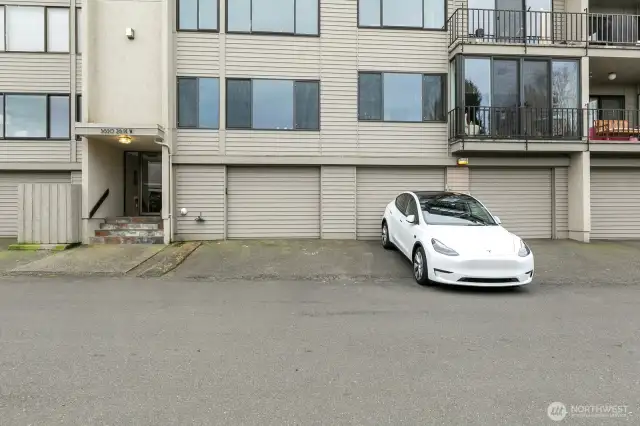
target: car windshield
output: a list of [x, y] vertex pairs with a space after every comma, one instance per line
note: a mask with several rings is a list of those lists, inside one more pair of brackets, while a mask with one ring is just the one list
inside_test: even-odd
[[439, 194], [428, 196], [419, 196], [420, 203], [424, 219], [427, 224], [434, 225], [477, 226], [495, 226], [497, 224], [491, 214], [473, 197], [462, 194]]

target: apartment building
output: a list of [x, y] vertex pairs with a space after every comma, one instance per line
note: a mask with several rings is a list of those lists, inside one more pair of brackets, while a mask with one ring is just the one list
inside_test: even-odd
[[104, 218], [135, 217], [134, 223], [160, 223], [164, 241], [240, 238], [378, 238], [382, 209], [398, 192], [409, 189], [465, 191], [478, 196], [510, 229], [526, 238], [572, 238], [578, 240], [640, 238], [640, 76], [639, 7], [632, 0], [449, 0], [133, 0], [5, 1], [4, 51], [0, 53], [0, 81], [4, 115], [0, 235], [14, 236], [17, 211], [16, 186], [22, 181], [82, 183], [82, 233], [84, 242], [105, 234]]

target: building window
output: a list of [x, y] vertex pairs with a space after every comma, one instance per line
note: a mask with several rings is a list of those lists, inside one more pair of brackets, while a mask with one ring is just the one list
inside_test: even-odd
[[376, 73], [364, 72], [359, 74], [358, 103], [360, 121], [422, 122], [445, 120], [445, 96], [446, 76], [438, 74], [388, 73]]
[[0, 96], [0, 101], [2, 105], [2, 136], [8, 139], [70, 139], [70, 108], [69, 95], [41, 95], [5, 94]]
[[415, 28], [439, 30], [445, 29], [446, 15], [446, 4], [445, 0], [404, 0], [401, 2], [394, 0], [359, 0], [358, 8], [359, 24], [360, 27], [395, 28]]
[[227, 0], [227, 32], [254, 33], [268, 33], [294, 35], [319, 35], [319, 0]]
[[219, 129], [219, 78], [190, 77], [178, 77], [178, 128], [185, 128]]
[[76, 8], [76, 53], [80, 54], [83, 52], [84, 36], [84, 24], [82, 18], [83, 14], [81, 8]]
[[227, 129], [283, 130], [319, 130], [319, 81], [305, 81], [257, 79], [228, 79], [227, 84]]
[[0, 18], [4, 36], [0, 46], [2, 51], [17, 52], [50, 52], [65, 53], [69, 52], [69, 8], [32, 6], [0, 6]]
[[218, 31], [218, 0], [178, 0], [177, 20], [178, 26], [178, 30], [187, 31]]

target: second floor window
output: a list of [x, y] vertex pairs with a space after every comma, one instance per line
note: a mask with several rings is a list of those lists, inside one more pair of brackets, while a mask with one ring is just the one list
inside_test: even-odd
[[446, 12], [445, 0], [358, 0], [358, 6], [359, 26], [364, 27], [416, 28], [437, 30], [445, 28]]
[[227, 0], [227, 32], [272, 33], [294, 35], [319, 35], [319, 0]]
[[227, 79], [227, 86], [226, 101], [227, 129], [285, 130], [319, 130], [319, 81], [305, 81], [257, 79]]
[[191, 31], [218, 31], [218, 0], [178, 0], [178, 5], [177, 16], [178, 30]]
[[219, 78], [192, 77], [178, 77], [178, 128], [185, 128], [219, 129]]
[[358, 100], [359, 120], [366, 121], [420, 122], [445, 120], [445, 76], [440, 74], [383, 73], [363, 72], [359, 74]]
[[0, 118], [2, 122], [0, 128], [0, 137], [7, 139], [70, 139], [70, 106], [69, 95], [55, 94], [48, 95], [44, 94], [6, 94], [0, 94]]
[[69, 24], [69, 8], [36, 6], [0, 6], [0, 26], [4, 36], [0, 41], [0, 50], [11, 52], [69, 52], [70, 39]]

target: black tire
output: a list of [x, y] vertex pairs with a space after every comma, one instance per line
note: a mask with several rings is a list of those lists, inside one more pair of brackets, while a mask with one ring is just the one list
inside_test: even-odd
[[389, 250], [393, 249], [393, 245], [390, 241], [387, 223], [385, 222], [384, 221], [381, 227], [381, 239], [382, 247], [385, 249]]
[[428, 271], [426, 257], [424, 250], [420, 245], [414, 251], [412, 258], [412, 263], [413, 275], [415, 280], [419, 285], [423, 286], [427, 286], [432, 284], [428, 276]]

